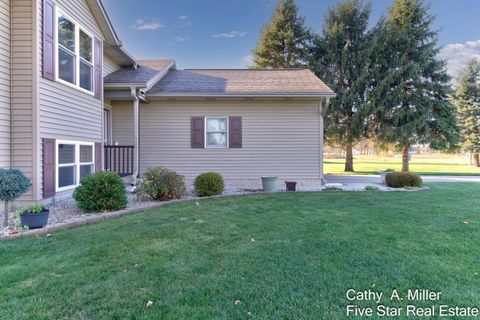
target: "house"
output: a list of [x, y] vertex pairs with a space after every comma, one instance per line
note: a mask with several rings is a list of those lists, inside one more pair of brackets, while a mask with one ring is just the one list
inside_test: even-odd
[[22, 198], [23, 202], [51, 201], [69, 196], [85, 175], [100, 170], [112, 170], [133, 181], [149, 167], [161, 165], [177, 171], [191, 181], [201, 172], [219, 171], [229, 184], [258, 181], [261, 176], [275, 175], [283, 179], [322, 180], [323, 117], [328, 101], [334, 94], [324, 83], [308, 70], [177, 70], [174, 60], [138, 61], [124, 50], [100, 0], [0, 0], [0, 167], [17, 167], [32, 180], [33, 188]]

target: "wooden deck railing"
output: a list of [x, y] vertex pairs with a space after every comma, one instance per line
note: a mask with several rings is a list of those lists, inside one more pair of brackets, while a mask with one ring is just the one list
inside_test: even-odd
[[104, 145], [104, 170], [116, 172], [122, 177], [128, 176], [133, 174], [133, 167], [134, 169], [133, 160], [134, 146], [114, 146]]

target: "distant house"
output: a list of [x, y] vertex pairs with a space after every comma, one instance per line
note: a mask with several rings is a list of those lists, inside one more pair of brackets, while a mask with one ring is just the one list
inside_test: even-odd
[[283, 179], [322, 180], [323, 116], [328, 100], [335, 95], [324, 83], [307, 69], [267, 70], [177, 70], [174, 60], [138, 61], [124, 50], [100, 0], [0, 0], [0, 167], [17, 167], [33, 180], [33, 189], [23, 198], [23, 202], [48, 201], [69, 196], [84, 176], [98, 170], [112, 170], [133, 180], [149, 167], [164, 166], [183, 174], [189, 182], [198, 174], [207, 171], [219, 171], [230, 184], [259, 179], [263, 175], [275, 175]]

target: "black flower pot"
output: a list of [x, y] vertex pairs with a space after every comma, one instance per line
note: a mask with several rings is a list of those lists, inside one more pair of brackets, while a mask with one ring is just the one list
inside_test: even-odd
[[286, 191], [295, 192], [296, 190], [296, 186], [297, 182], [286, 181], [285, 183], [286, 185]]
[[36, 229], [45, 227], [48, 224], [49, 210], [47, 209], [39, 213], [31, 213], [27, 211], [26, 211], [20, 215], [21, 226], [25, 226], [31, 229]]

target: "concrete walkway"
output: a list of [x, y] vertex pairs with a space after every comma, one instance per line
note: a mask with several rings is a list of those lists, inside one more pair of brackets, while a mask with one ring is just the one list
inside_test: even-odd
[[[380, 175], [325, 175], [326, 183], [342, 183], [346, 184], [359, 183], [369, 184], [370, 183], [380, 183]], [[480, 182], [480, 176], [432, 176], [422, 176], [423, 182]]]

